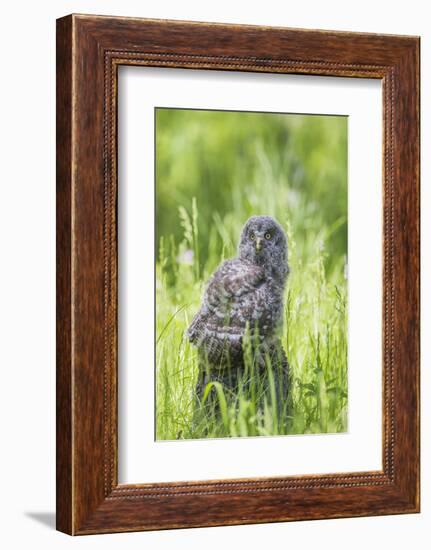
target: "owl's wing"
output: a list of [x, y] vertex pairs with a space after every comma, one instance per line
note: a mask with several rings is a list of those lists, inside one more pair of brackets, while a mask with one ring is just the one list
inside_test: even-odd
[[222, 352], [222, 348], [230, 347], [230, 351], [241, 352], [241, 338], [243, 331], [243, 327], [237, 327], [229, 321], [231, 314], [236, 308], [242, 296], [255, 290], [264, 279], [263, 270], [258, 266], [236, 259], [225, 261], [212, 276], [206, 288], [201, 309], [194, 318], [187, 332], [190, 341], [199, 347], [203, 347], [210, 356], [218, 357]]
[[237, 259], [225, 261], [213, 275], [208, 284], [204, 297], [204, 302], [210, 311], [222, 317], [229, 313], [229, 308], [237, 299], [255, 289], [263, 281], [264, 275], [262, 268]]

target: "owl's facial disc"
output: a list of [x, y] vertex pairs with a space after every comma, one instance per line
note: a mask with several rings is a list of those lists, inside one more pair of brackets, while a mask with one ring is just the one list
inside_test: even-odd
[[287, 271], [287, 247], [285, 235], [281, 226], [272, 218], [268, 216], [252, 216], [246, 223], [243, 228], [239, 245], [239, 257], [274, 271], [280, 272], [283, 277]]

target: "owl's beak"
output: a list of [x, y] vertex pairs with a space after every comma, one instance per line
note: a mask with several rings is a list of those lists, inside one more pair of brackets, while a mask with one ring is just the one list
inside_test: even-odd
[[258, 251], [259, 252], [262, 248], [262, 239], [258, 237], [255, 242], [256, 244], [256, 251]]

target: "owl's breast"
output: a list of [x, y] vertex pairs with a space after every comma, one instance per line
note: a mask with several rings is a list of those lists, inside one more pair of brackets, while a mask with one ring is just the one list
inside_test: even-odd
[[239, 297], [231, 303], [231, 322], [244, 328], [248, 325], [252, 328], [257, 328], [261, 334], [268, 334], [273, 332], [281, 322], [283, 305], [283, 301], [281, 293], [271, 285], [271, 283], [264, 282], [264, 283], [246, 293]]

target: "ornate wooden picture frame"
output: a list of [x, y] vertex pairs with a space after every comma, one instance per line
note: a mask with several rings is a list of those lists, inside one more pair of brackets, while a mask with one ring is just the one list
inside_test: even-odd
[[[107, 17], [72, 15], [57, 20], [57, 529], [69, 534], [82, 534], [406, 513], [419, 512], [419, 38], [413, 37]], [[118, 484], [117, 327], [117, 69], [121, 65], [312, 75], [381, 79], [383, 91], [383, 329], [383, 410], [382, 471], [251, 479], [169, 482], [134, 485]]]

